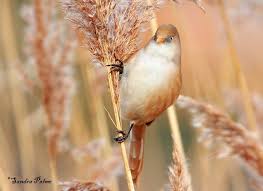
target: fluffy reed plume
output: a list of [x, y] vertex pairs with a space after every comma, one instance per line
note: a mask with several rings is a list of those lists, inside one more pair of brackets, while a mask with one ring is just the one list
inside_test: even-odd
[[82, 182], [76, 181], [72, 181], [70, 182], [61, 182], [60, 185], [62, 188], [62, 189], [59, 190], [61, 191], [109, 191], [109, 189], [99, 184], [91, 182]]
[[186, 168], [185, 163], [183, 157], [180, 153], [178, 148], [177, 147], [175, 138], [173, 137], [174, 146], [173, 147], [173, 162], [171, 166], [169, 168], [169, 176], [170, 186], [169, 190], [172, 191], [191, 191], [191, 183], [189, 175], [187, 171], [187, 166]]
[[[62, 5], [65, 11], [67, 19], [71, 21], [76, 28], [84, 37], [83, 43], [93, 56], [94, 62], [99, 63], [104, 66], [117, 63], [120, 61], [124, 62], [134, 54], [139, 48], [137, 43], [138, 37], [144, 24], [148, 23], [154, 15], [153, 10], [159, 7], [160, 3], [159, 0], [153, 0], [153, 4], [149, 6], [144, 0], [138, 0], [134, 1], [128, 0], [123, 1], [113, 0], [63, 0]], [[116, 128], [121, 131], [122, 128], [119, 113], [119, 103], [118, 82], [119, 74], [116, 72], [109, 72], [108, 79], [110, 92], [112, 100], [116, 123]], [[129, 167], [126, 151], [124, 143], [122, 143], [121, 146], [123, 159], [125, 166], [126, 176], [129, 190], [134, 190], [131, 174]]]
[[[66, 26], [64, 22], [58, 18], [55, 7], [52, 1], [44, 0], [33, 0], [33, 6], [25, 6], [22, 10], [23, 17], [27, 25], [25, 33], [25, 44], [24, 48], [27, 61], [26, 62], [31, 68], [30, 73], [35, 73], [35, 77], [37, 80], [31, 79], [32, 82], [36, 81], [39, 82], [41, 92], [42, 102], [41, 104], [47, 117], [48, 125], [48, 147], [50, 159], [51, 174], [53, 181], [53, 190], [56, 190], [56, 157], [58, 150], [66, 146], [65, 141], [66, 130], [68, 127], [70, 109], [72, 93], [73, 93], [74, 81], [72, 77], [72, 56], [74, 44], [73, 36], [69, 34]], [[39, 85], [37, 84], [33, 84], [32, 87]], [[31, 78], [29, 75], [27, 79]]]
[[83, 44], [91, 53], [96, 62], [105, 65], [110, 63], [114, 63], [118, 60], [124, 61], [131, 57], [138, 49], [137, 39], [141, 30], [143, 25], [149, 22], [153, 16], [152, 10], [158, 8], [160, 4], [160, 0], [154, 0], [152, 5], [148, 6], [143, 0], [132, 1], [128, 0], [123, 1], [113, 0], [63, 0], [62, 4], [66, 14], [66, 19], [70, 20], [74, 25], [84, 36]]
[[182, 108], [189, 110], [191, 113], [193, 118], [192, 123], [193, 126], [199, 128], [201, 131], [201, 139], [199, 140], [209, 143], [210, 146], [213, 143], [218, 143], [223, 146], [224, 146], [224, 150], [220, 152], [218, 157], [237, 156], [248, 166], [255, 172], [259, 175], [263, 177], [263, 147], [257, 135], [250, 131], [242, 125], [231, 120], [225, 113], [214, 107], [208, 104], [196, 101], [188, 97], [181, 96], [177, 101], [177, 105]]
[[24, 47], [26, 58], [27, 67], [31, 70], [24, 73], [28, 73], [25, 79], [29, 79], [26, 83], [31, 81], [31, 87], [39, 86], [42, 98], [42, 105], [48, 120], [49, 129], [48, 133], [49, 151], [52, 156], [55, 157], [57, 150], [61, 148], [65, 134], [65, 131], [68, 127], [72, 93], [73, 93], [74, 81], [72, 75], [72, 58], [74, 43], [73, 35], [68, 33], [67, 27], [63, 21], [58, 18], [55, 7], [50, 1], [46, 0], [43, 1], [39, 0], [34, 0], [33, 6], [24, 6], [22, 10], [22, 15], [27, 25], [25, 31], [25, 47]]

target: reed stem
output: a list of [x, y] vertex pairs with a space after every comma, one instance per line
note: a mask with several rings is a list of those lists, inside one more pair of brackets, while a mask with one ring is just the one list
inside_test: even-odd
[[[118, 79], [118, 75], [115, 74], [117, 73], [110, 72], [110, 70], [108, 67], [108, 72], [109, 72], [108, 76], [108, 80], [110, 92], [111, 97], [113, 106], [114, 113], [116, 125], [116, 127], [118, 130], [122, 130], [121, 122], [119, 112], [119, 101], [117, 97], [116, 96], [116, 90], [115, 88], [118, 83], [117, 84], [116, 79]], [[131, 173], [127, 156], [126, 147], [125, 149], [125, 144], [124, 142], [120, 144], [121, 148], [122, 156], [124, 164], [125, 169], [126, 177], [127, 182], [129, 191], [135, 191], [134, 185], [132, 180], [132, 176]]]
[[[175, 106], [173, 105], [168, 108], [167, 113], [169, 120], [171, 130], [172, 134], [172, 136], [176, 138], [177, 145], [179, 149], [181, 155], [185, 163], [185, 158], [183, 149], [183, 145], [181, 139], [179, 127], [176, 114]], [[153, 34], [154, 34], [158, 27], [158, 22], [155, 15], [155, 17], [151, 20], [151, 29]], [[147, 1], [149, 5], [153, 2], [151, 0], [147, 0]]]
[[[182, 157], [182, 161], [184, 165], [185, 168], [186, 166], [186, 160], [185, 156], [182, 142], [180, 134], [180, 131], [177, 118], [176, 110], [174, 105], [173, 105], [168, 108], [167, 113], [169, 121], [172, 134], [172, 138], [173, 137], [177, 147], [178, 147], [178, 154]], [[156, 16], [155, 14], [155, 16], [151, 21], [151, 29], [153, 34], [154, 34], [158, 27], [158, 22]], [[152, 3], [151, 0], [147, 0], [147, 1], [149, 5]], [[192, 190], [191, 183], [189, 186], [189, 191]], [[188, 177], [190, 177], [189, 175]]]
[[56, 158], [55, 158], [50, 155], [49, 158], [50, 156], [49, 163], [51, 172], [52, 184], [52, 190], [54, 191], [58, 191], [58, 185], [57, 187], [58, 181], [57, 177], [56, 164]]
[[169, 107], [167, 112], [169, 121], [172, 134], [172, 136], [176, 142], [176, 146], [178, 147], [178, 151], [179, 151], [184, 162], [186, 161], [184, 153], [183, 145], [181, 139], [179, 127], [178, 123], [177, 116], [174, 105], [170, 107]]

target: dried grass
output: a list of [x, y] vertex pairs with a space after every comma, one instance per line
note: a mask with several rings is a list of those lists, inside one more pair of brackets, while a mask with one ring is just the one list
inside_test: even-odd
[[[57, 16], [56, 10], [54, 6], [49, 7], [51, 12], [52, 21], [48, 19], [48, 14], [47, 9], [48, 5], [47, 1], [43, 1], [35, 0], [33, 6], [24, 6], [22, 10], [22, 15], [27, 24], [25, 34], [25, 48], [26, 62], [31, 73], [33, 70], [33, 75], [26, 71], [24, 75], [31, 82], [31, 86], [29, 87], [39, 86], [42, 98], [42, 105], [45, 111], [48, 120], [49, 130], [48, 135], [50, 152], [54, 158], [59, 148], [60, 150], [59, 143], [63, 143], [63, 139], [65, 135], [65, 131], [68, 127], [71, 102], [71, 98], [73, 94], [74, 86], [72, 62], [72, 56], [75, 45], [73, 36], [67, 32], [67, 26]], [[28, 80], [24, 81], [28, 86]]]
[[260, 176], [263, 176], [263, 147], [258, 135], [250, 131], [241, 124], [232, 121], [230, 117], [215, 107], [211, 105], [204, 103], [196, 101], [188, 97], [180, 96], [177, 102], [177, 105], [182, 108], [187, 109], [191, 113], [193, 118], [192, 123], [193, 126], [201, 130], [201, 135], [200, 140], [206, 143], [210, 146], [212, 146], [216, 143], [223, 147], [218, 156], [219, 157], [223, 157], [236, 156], [240, 159], [254, 172]]
[[[31, 84], [31, 87], [39, 86], [42, 98], [41, 103], [45, 111], [48, 123], [48, 148], [49, 152], [52, 177], [56, 182], [56, 157], [58, 150], [64, 149], [68, 146], [65, 142], [66, 129], [68, 128], [71, 102], [74, 86], [72, 63], [73, 50], [75, 46], [74, 36], [67, 31], [67, 26], [62, 20], [58, 18], [54, 3], [49, 1], [33, 0], [33, 6], [24, 6], [22, 10], [22, 15], [26, 23], [25, 38], [25, 45], [24, 50], [26, 57], [26, 62], [29, 67], [31, 67], [30, 73], [35, 72], [35, 77], [40, 84]], [[31, 82], [36, 81], [28, 74], [25, 79], [30, 79]], [[24, 84], [28, 84], [26, 80]], [[55, 186], [53, 189], [56, 190]]]
[[107, 62], [115, 63], [117, 59], [124, 62], [131, 57], [134, 53], [138, 51], [138, 36], [139, 36], [143, 26], [149, 22], [153, 17], [153, 13], [152, 11], [159, 7], [161, 1], [157, 0], [153, 1], [152, 5], [148, 6], [143, 0], [130, 1], [106, 0], [63, 0], [62, 4], [66, 14], [66, 18], [72, 22], [78, 31], [84, 35], [83, 44], [91, 53], [96, 61], [106, 66]]

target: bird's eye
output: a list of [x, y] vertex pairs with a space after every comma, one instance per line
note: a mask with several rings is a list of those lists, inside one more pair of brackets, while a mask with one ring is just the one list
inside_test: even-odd
[[172, 36], [166, 38], [166, 42], [171, 42], [174, 38], [175, 37], [170, 37]]

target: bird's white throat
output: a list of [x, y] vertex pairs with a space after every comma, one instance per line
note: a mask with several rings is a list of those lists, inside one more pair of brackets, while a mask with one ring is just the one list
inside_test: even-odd
[[173, 59], [175, 56], [180, 54], [180, 46], [174, 43], [167, 43], [157, 44], [155, 41], [151, 41], [150, 43], [145, 50], [145, 54], [153, 55], [154, 56], [161, 57], [169, 59]]

